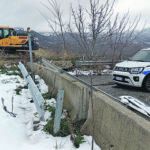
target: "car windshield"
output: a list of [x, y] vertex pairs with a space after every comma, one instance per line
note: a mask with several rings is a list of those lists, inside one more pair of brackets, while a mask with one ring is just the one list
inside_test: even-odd
[[146, 62], [150, 62], [150, 50], [140, 50], [142, 51], [138, 51], [135, 55], [130, 58], [131, 61], [137, 61]]

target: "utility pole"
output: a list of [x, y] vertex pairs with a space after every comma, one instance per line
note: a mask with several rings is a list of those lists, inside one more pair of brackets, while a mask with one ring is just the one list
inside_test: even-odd
[[34, 74], [33, 61], [32, 51], [31, 38], [30, 27], [27, 28], [28, 37], [29, 47], [30, 54], [30, 58], [31, 72], [31, 76], [34, 81]]

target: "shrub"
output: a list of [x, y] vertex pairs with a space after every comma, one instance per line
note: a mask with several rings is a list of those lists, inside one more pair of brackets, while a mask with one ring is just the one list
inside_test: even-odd
[[42, 95], [44, 99], [48, 99], [55, 98], [55, 95], [51, 94], [53, 93], [46, 92], [48, 93], [43, 93]]
[[54, 122], [54, 118], [52, 118], [52, 119], [48, 121], [46, 125], [44, 127], [44, 131], [53, 135], [54, 136], [58, 136], [65, 137], [69, 135], [70, 133], [70, 132], [67, 121], [64, 117], [64, 119], [61, 119], [60, 125], [60, 129], [56, 134], [53, 132]]
[[[15, 66], [13, 66], [9, 68], [3, 67], [0, 72], [2, 73], [0, 74], [13, 75], [17, 75], [21, 77], [22, 79], [23, 77], [23, 76], [19, 68]], [[13, 72], [8, 72], [11, 71]]]
[[47, 133], [49, 133], [53, 135], [53, 131], [54, 119], [51, 120], [50, 119], [44, 127], [43, 130]]
[[23, 86], [19, 86], [16, 90], [15, 88], [16, 94], [16, 95], [20, 95], [21, 90], [24, 89], [28, 89], [28, 86], [26, 84], [25, 86], [21, 87]]
[[75, 138], [74, 142], [74, 146], [77, 148], [79, 148], [80, 144], [85, 142], [84, 137], [80, 136], [82, 135], [77, 135]]
[[[70, 131], [68, 123], [66, 118], [62, 119], [61, 118], [60, 126], [60, 130], [55, 134], [53, 131], [54, 123], [55, 111], [55, 107], [53, 107], [49, 105], [45, 105], [45, 109], [49, 111], [50, 113], [51, 111], [51, 120], [47, 120], [47, 124], [45, 125], [43, 130], [47, 133], [52, 134], [54, 136], [59, 136], [64, 137], [70, 135]], [[85, 142], [83, 137], [81, 135], [80, 130], [85, 121], [86, 120], [79, 120], [81, 121], [72, 122], [72, 127], [75, 135], [76, 135], [74, 143], [74, 145], [77, 149], [81, 143]]]
[[43, 98], [46, 99], [51, 99], [52, 97], [52, 95], [51, 94], [47, 92], [48, 93], [42, 93]]
[[7, 73], [7, 69], [6, 68], [2, 68], [1, 70], [1, 74], [6, 74]]
[[76, 66], [76, 61], [81, 59], [80, 58], [79, 56], [75, 56], [77, 57], [73, 57], [71, 60], [71, 64], [72, 62], [73, 66]]

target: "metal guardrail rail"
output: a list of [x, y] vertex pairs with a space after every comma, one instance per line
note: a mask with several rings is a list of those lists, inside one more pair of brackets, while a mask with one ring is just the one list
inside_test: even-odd
[[44, 100], [41, 94], [38, 89], [33, 80], [22, 63], [20, 61], [18, 66], [20, 69], [27, 84], [30, 91], [35, 105], [38, 113], [41, 120], [44, 120]]
[[53, 69], [58, 72], [59, 71], [62, 69], [57, 66], [51, 63], [51, 61], [49, 61], [43, 58], [41, 58], [41, 62], [39, 63], [46, 65], [44, 66], [49, 67]]
[[[66, 75], [67, 76], [73, 79], [74, 83], [76, 81], [78, 81], [82, 83], [90, 88], [91, 88], [91, 85], [88, 83], [76, 77], [71, 75], [62, 69], [55, 65], [51, 63], [45, 59], [42, 58], [42, 64], [53, 69], [53, 67], [56, 71]], [[94, 92], [95, 91], [99, 91], [108, 96], [112, 98], [116, 101], [117, 101], [118, 103], [119, 99], [114, 97], [111, 95], [107, 93], [102, 90], [95, 87], [93, 87]]]
[[[76, 67], [87, 66], [97, 66], [102, 64], [107, 65], [112, 65], [112, 60], [108, 60], [94, 61], [83, 61], [77, 60], [76, 63]], [[124, 60], [120, 60], [118, 61], [114, 61], [115, 64], [119, 62], [122, 62]]]
[[77, 60], [76, 63], [76, 67], [85, 66], [96, 66], [101, 64], [110, 65], [112, 64], [112, 61], [107, 60], [105, 61], [81, 61]]

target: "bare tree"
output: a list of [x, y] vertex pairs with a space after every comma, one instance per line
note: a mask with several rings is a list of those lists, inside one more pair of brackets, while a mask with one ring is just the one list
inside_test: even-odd
[[110, 45], [110, 47], [112, 51], [112, 67], [117, 59], [122, 59], [123, 50], [133, 42], [139, 33], [140, 32], [136, 32], [136, 30], [140, 20], [140, 15], [139, 17], [135, 17], [131, 24], [131, 22], [129, 12], [125, 13], [121, 19], [119, 15], [120, 14], [116, 14], [116, 15], [113, 22], [110, 19], [108, 26], [108, 41]]
[[[113, 13], [113, 8], [115, 0], [113, 0], [111, 3], [111, 0], [106, 0], [105, 2], [98, 0], [89, 0], [90, 8], [91, 9], [85, 9], [80, 5], [79, 5], [77, 10], [71, 8], [72, 12], [72, 17], [69, 26], [69, 31], [80, 47], [83, 50], [87, 57], [90, 57], [96, 55], [96, 48], [97, 40], [99, 39], [103, 39], [105, 36], [106, 30], [110, 19]], [[74, 24], [74, 29], [72, 26], [72, 20]], [[78, 34], [74, 35], [75, 30]]]
[[62, 17], [63, 13], [63, 10], [62, 12], [60, 5], [59, 6], [56, 0], [47, 0], [48, 4], [49, 5], [47, 5], [43, 3], [42, 3], [45, 8], [47, 9], [49, 14], [48, 13], [49, 17], [46, 17], [46, 15], [42, 13], [41, 13], [44, 18], [45, 18], [48, 23], [50, 28], [57, 37], [61, 37], [61, 39], [63, 43], [63, 51], [66, 50], [66, 43], [65, 34], [66, 30], [65, 29], [65, 25]]

